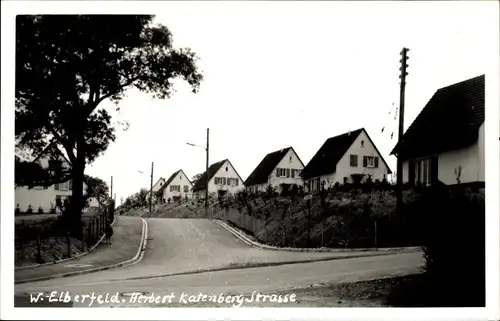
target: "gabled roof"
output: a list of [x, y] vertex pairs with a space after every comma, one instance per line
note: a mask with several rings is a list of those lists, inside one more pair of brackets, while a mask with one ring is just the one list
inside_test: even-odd
[[[250, 186], [258, 184], [266, 183], [269, 176], [276, 167], [281, 160], [285, 157], [289, 150], [292, 150], [298, 158], [298, 155], [292, 147], [288, 147], [283, 149], [267, 154], [254, 170], [249, 176], [245, 182], [244, 181], [245, 186]], [[299, 161], [304, 165], [300, 159], [299, 157]]]
[[357, 130], [346, 133], [327, 139], [323, 145], [313, 157], [301, 173], [302, 178], [308, 178], [315, 177], [335, 172], [337, 164], [355, 140], [364, 129], [362, 128]]
[[360, 134], [364, 132], [377, 153], [379, 154], [382, 161], [388, 169], [388, 173], [391, 173], [390, 168], [384, 159], [374, 143], [364, 128], [359, 129], [327, 139], [323, 145], [313, 157], [301, 173], [301, 177], [306, 179], [336, 172], [336, 166], [337, 164], [345, 154], [349, 148]]
[[[210, 166], [208, 170], [209, 174], [208, 180], [210, 181], [220, 169], [227, 160], [231, 165], [240, 179], [243, 185], [243, 181], [238, 173], [235, 168], [227, 158], [223, 160], [215, 163]], [[207, 174], [205, 171], [196, 182], [192, 189], [194, 191], [196, 191], [201, 190], [206, 188], [207, 178]]]
[[477, 142], [480, 126], [485, 122], [484, 108], [485, 76], [481, 75], [440, 89], [432, 97], [402, 137], [391, 153], [396, 155], [402, 159], [421, 156], [425, 156], [463, 148]]
[[171, 175], [157, 192], [158, 193], [163, 193], [163, 192], [168, 185], [169, 187], [169, 185], [177, 175], [181, 172], [183, 172], [185, 177], [188, 181], [191, 185], [192, 184], [191, 182], [185, 174], [182, 169], [179, 169]]

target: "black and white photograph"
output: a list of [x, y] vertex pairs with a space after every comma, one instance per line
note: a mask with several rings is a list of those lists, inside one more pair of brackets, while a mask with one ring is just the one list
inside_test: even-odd
[[499, 319], [499, 93], [499, 3], [495, 1], [106, 1], [3, 1], [2, 10], [2, 319], [262, 319], [324, 318], [444, 318]]

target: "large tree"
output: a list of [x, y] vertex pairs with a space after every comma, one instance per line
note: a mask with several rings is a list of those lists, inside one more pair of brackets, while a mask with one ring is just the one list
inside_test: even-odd
[[135, 88], [160, 99], [169, 98], [173, 91], [172, 80], [176, 78], [185, 79], [196, 93], [203, 78], [196, 65], [197, 56], [189, 49], [173, 48], [171, 32], [165, 26], [153, 23], [153, 15], [21, 15], [16, 17], [16, 124], [15, 128], [17, 147], [39, 154], [51, 143], [57, 146], [58, 155], [51, 157], [57, 159], [63, 156], [70, 165], [69, 175], [73, 181], [73, 189], [69, 212], [78, 220], [84, 205], [83, 186], [85, 167], [105, 151], [110, 143], [115, 140], [115, 129], [111, 122], [111, 117], [107, 110], [99, 107], [102, 102], [108, 100], [118, 103], [124, 96], [127, 89]]

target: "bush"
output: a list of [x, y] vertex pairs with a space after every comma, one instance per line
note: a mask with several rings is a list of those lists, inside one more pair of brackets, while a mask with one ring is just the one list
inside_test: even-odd
[[27, 207], [29, 208], [27, 209], [26, 213], [31, 214], [33, 213], [33, 210], [31, 204]]
[[37, 210], [38, 214], [43, 214], [44, 212], [43, 208], [40, 206], [39, 205], [38, 212]]
[[452, 187], [439, 186], [431, 188], [424, 188], [421, 197], [416, 203], [415, 209], [421, 216], [420, 233], [423, 237], [423, 250], [426, 261], [425, 270], [435, 287], [433, 295], [440, 299], [444, 306], [472, 306], [477, 307], [485, 305], [485, 207], [484, 196], [480, 193], [473, 193], [469, 190], [460, 186]]

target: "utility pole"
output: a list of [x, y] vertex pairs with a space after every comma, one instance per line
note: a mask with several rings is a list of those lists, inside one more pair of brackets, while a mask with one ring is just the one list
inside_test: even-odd
[[209, 128], [207, 128], [207, 134], [206, 153], [206, 180], [205, 199], [205, 217], [208, 217], [208, 190], [210, 177], [209, 174]]
[[153, 180], [153, 176], [154, 162], [152, 162], [151, 169], [151, 174], [150, 187], [149, 204], [149, 211], [151, 214], [152, 210], [152, 196]]
[[[400, 69], [401, 73], [399, 77], [401, 81], [400, 82], [400, 97], [399, 120], [398, 144], [402, 144], [402, 139], [404, 132], [404, 112], [405, 92], [406, 76], [408, 75], [407, 70], [407, 62], [409, 49], [404, 47], [400, 53], [402, 57], [400, 61], [401, 65]], [[401, 213], [403, 202], [403, 164], [401, 159], [398, 154], [397, 163], [397, 209], [398, 213]]]

